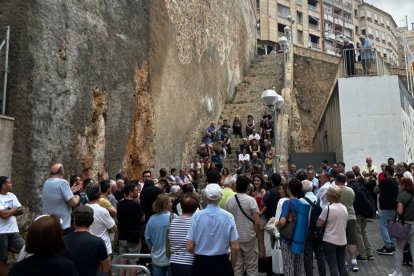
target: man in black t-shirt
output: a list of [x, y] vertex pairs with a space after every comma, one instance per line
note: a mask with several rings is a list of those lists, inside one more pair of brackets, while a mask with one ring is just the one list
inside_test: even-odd
[[399, 190], [398, 184], [393, 177], [394, 173], [394, 169], [390, 166], [385, 166], [385, 177], [376, 187], [375, 185], [374, 191], [379, 194], [379, 215], [380, 229], [383, 240], [385, 245], [381, 248], [377, 250], [377, 253], [383, 255], [393, 255], [395, 250], [395, 245], [396, 241], [389, 236], [387, 225], [388, 221], [394, 219], [397, 202], [397, 198]]
[[152, 205], [158, 195], [163, 193], [161, 189], [155, 186], [153, 181], [151, 180], [145, 180], [144, 185], [140, 195], [140, 203], [143, 211], [145, 215], [145, 220], [147, 223], [149, 219], [154, 213], [152, 209]]
[[73, 211], [72, 215], [74, 228], [74, 232], [67, 234], [64, 238], [66, 249], [65, 256], [72, 261], [73, 261], [78, 271], [79, 275], [91, 276], [97, 274], [99, 267], [99, 272], [109, 272], [111, 266], [104, 241], [100, 238], [89, 233], [89, 228], [93, 221], [93, 210], [91, 207], [84, 205], [80, 205]]
[[[142, 227], [145, 220], [145, 216], [142, 210], [140, 205], [136, 199], [138, 198], [138, 189], [137, 185], [131, 184], [127, 184], [124, 188], [125, 199], [119, 202], [117, 216], [118, 222], [119, 238], [118, 236], [120, 254], [125, 254], [130, 253], [135, 254], [139, 254], [141, 250], [141, 245], [140, 240], [142, 231]], [[130, 264], [135, 264], [136, 258], [129, 258]], [[136, 272], [131, 271], [131, 275], [136, 275]], [[120, 262], [126, 263], [126, 259], [124, 259]]]

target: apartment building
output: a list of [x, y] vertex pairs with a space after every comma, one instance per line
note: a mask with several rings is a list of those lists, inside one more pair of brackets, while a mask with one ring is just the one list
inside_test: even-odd
[[351, 41], [355, 41], [355, 25], [353, 13], [354, 7], [360, 3], [360, 1], [344, 0], [323, 0], [322, 21], [321, 30], [323, 42], [322, 43], [322, 51], [331, 54], [337, 54], [343, 46], [343, 40], [347, 39]]
[[[283, 32], [286, 26], [290, 26], [293, 36], [293, 43], [298, 46], [310, 48], [332, 54], [336, 54], [342, 46], [342, 41], [344, 37], [354, 40], [355, 30], [353, 19], [353, 10], [354, 2], [359, 3], [361, 0], [265, 0], [257, 0], [256, 5], [258, 25], [258, 33], [257, 33], [259, 53], [267, 53], [276, 48], [281, 37], [287, 35]], [[294, 24], [291, 20], [294, 19]]]
[[399, 44], [397, 26], [392, 16], [386, 12], [372, 5], [366, 3], [362, 3], [357, 6], [358, 16], [355, 16], [357, 22], [356, 31], [357, 36], [364, 35], [370, 39], [378, 53], [394, 66], [399, 66], [400, 62], [398, 44]]
[[258, 50], [259, 54], [263, 54], [268, 53], [272, 50], [277, 49], [279, 40], [282, 36], [286, 37], [285, 28], [287, 25], [291, 30], [293, 44], [303, 47], [310, 47], [321, 50], [320, 13], [320, 6], [319, 1], [313, 0], [256, 0], [257, 22], [257, 27]]

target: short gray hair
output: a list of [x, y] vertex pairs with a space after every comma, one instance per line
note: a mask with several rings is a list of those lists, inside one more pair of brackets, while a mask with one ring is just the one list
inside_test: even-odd
[[235, 183], [236, 183], [237, 178], [235, 174], [234, 176], [230, 176], [226, 178], [223, 184], [223, 186], [228, 187]]
[[307, 180], [303, 180], [302, 183], [302, 190], [304, 193], [311, 192], [313, 189], [313, 183], [311, 181]]

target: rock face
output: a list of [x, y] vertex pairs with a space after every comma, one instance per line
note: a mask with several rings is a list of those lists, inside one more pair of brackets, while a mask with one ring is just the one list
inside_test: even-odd
[[144, 169], [178, 166], [187, 160], [192, 145], [191, 140], [209, 120], [217, 118], [227, 97], [231, 97], [233, 92], [254, 54], [256, 24], [253, 7], [250, 0], [199, 0], [183, 1], [161, 0], [120, 0], [116, 1], [100, 0], [72, 1], [58, 0], [2, 1], [0, 8], [0, 26], [11, 25], [10, 66], [7, 114], [15, 118], [13, 157], [13, 174], [16, 195], [34, 212], [39, 212], [41, 186], [48, 174], [49, 165], [57, 160], [64, 163], [66, 175], [79, 174], [99, 180], [108, 175], [112, 176], [123, 170], [131, 177], [138, 178]]
[[[293, 85], [295, 98], [291, 107], [297, 110], [298, 118], [291, 118], [300, 124], [300, 130], [296, 139], [291, 139], [290, 148], [291, 152], [313, 152], [313, 139], [320, 117], [324, 110], [327, 99], [334, 83], [338, 68], [339, 59], [338, 57], [322, 53], [299, 47], [294, 47], [294, 80]], [[291, 125], [289, 130], [293, 131], [295, 127]]]

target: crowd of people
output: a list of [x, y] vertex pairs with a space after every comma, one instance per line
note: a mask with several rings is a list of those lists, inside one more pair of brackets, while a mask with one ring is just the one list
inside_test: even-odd
[[[358, 272], [360, 263], [374, 260], [376, 254], [395, 256], [395, 270], [391, 276], [402, 275], [403, 250], [407, 242], [414, 249], [414, 226], [404, 240], [396, 240], [388, 234], [387, 221], [398, 215], [408, 223], [414, 223], [413, 182], [414, 164], [395, 163], [392, 157], [378, 169], [369, 156], [362, 168], [355, 165], [348, 171], [342, 161], [331, 165], [325, 160], [321, 161], [321, 172], [311, 165], [299, 170], [294, 163], [279, 174], [267, 169], [265, 165], [255, 166], [255, 160], [266, 160], [268, 153], [257, 146], [268, 144], [271, 155], [275, 154], [269, 143], [272, 133], [262, 128], [259, 135], [255, 130], [253, 117], [249, 116], [246, 127], [246, 135], [240, 155], [252, 154], [252, 159], [239, 158], [235, 170], [213, 165], [203, 169], [210, 162], [199, 162], [203, 158], [214, 164], [213, 157], [217, 148], [225, 150], [220, 138], [237, 134], [242, 138], [242, 129], [226, 127], [227, 131], [213, 132], [214, 124], [209, 127], [213, 145], [202, 144], [213, 150], [209, 160], [202, 156], [196, 156], [188, 168], [160, 169], [156, 178], [151, 171], [144, 171], [140, 180], [129, 179], [120, 173], [115, 178], [97, 182], [91, 179], [83, 179], [75, 175], [66, 181], [63, 165], [59, 163], [51, 165], [49, 178], [43, 183], [42, 198], [42, 214], [32, 223], [24, 240], [19, 233], [16, 218], [24, 212], [12, 189], [12, 180], [5, 176], [0, 176], [0, 275], [7, 275], [7, 252], [19, 254], [16, 262], [9, 271], [9, 275], [112, 275], [111, 259], [121, 253], [121, 264], [142, 264], [150, 268], [153, 275], [256, 275], [260, 272], [272, 275], [272, 252], [279, 243], [284, 266], [280, 268], [286, 276], [311, 275], [315, 273], [313, 262], [315, 257], [319, 275], [348, 275], [348, 271]], [[378, 211], [379, 228], [385, 245], [377, 250], [373, 249], [366, 231], [367, 221], [375, 216]], [[139, 268], [118, 270], [119, 275], [136, 275]], [[150, 253], [150, 261], [132, 254], [140, 253]], [[265, 113], [263, 121], [271, 121], [271, 117]], [[350, 257], [346, 260], [346, 251]]]

